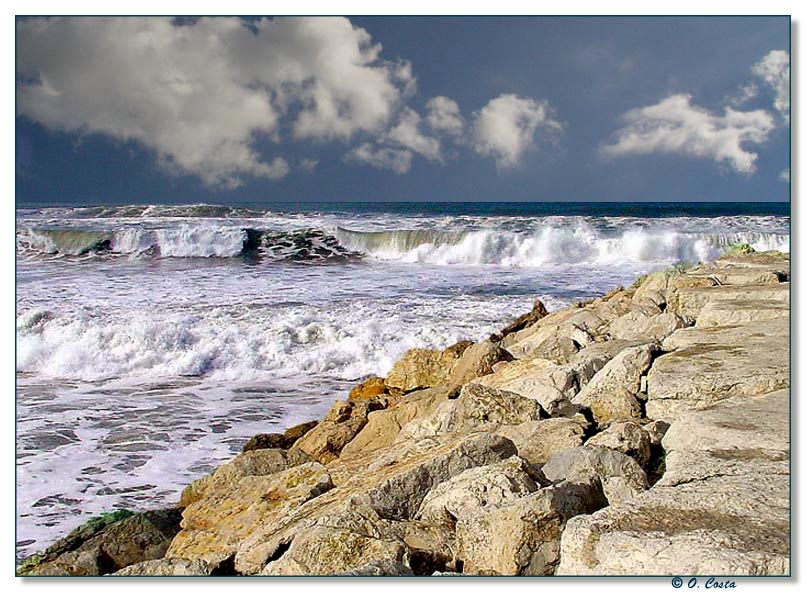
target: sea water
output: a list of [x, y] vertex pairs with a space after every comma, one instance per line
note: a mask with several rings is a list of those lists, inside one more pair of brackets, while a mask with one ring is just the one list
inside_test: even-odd
[[759, 250], [789, 251], [789, 204], [783, 204], [327, 204], [40, 207], [17, 208], [17, 268], [17, 556], [39, 551], [94, 514], [121, 508], [147, 509], [174, 504], [182, 488], [237, 453], [250, 436], [318, 418], [364, 376], [385, 375], [402, 353], [413, 347], [443, 348], [461, 339], [482, 340], [541, 299], [550, 311], [633, 282], [637, 276], [672, 264], [713, 259], [732, 243], [744, 242]]

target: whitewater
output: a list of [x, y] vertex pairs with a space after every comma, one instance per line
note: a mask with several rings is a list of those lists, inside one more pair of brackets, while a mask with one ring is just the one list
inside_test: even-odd
[[673, 211], [657, 207], [543, 207], [481, 208], [476, 205], [385, 207], [346, 204], [331, 206], [119, 206], [18, 208], [16, 229], [17, 281], [17, 549], [20, 556], [43, 548], [92, 515], [120, 508], [149, 508], [173, 503], [183, 487], [232, 455], [255, 433], [277, 431], [323, 415], [332, 402], [369, 374], [384, 375], [403, 352], [412, 347], [443, 348], [461, 339], [483, 339], [540, 299], [551, 310], [632, 283], [639, 275], [671, 265], [713, 259], [732, 244], [747, 243], [757, 250], [790, 251], [789, 210], [785, 208], [691, 207]]

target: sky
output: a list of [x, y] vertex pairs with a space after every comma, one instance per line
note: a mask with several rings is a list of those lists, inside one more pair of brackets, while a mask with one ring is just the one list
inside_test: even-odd
[[789, 17], [400, 17], [250, 18], [21, 18], [16, 24], [16, 203], [123, 203], [331, 201], [789, 201], [790, 182]]

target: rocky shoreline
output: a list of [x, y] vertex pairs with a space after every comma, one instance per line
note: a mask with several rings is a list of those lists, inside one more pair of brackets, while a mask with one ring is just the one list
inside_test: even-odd
[[549, 314], [541, 304], [486, 341], [458, 343], [442, 351], [410, 349], [385, 378], [371, 377], [334, 405], [325, 418], [276, 434], [257, 434], [236, 458], [186, 487], [176, 508], [138, 513], [117, 513], [92, 520], [26, 563], [17, 571], [21, 575], [782, 575], [790, 574], [790, 312], [789, 255], [739, 252], [706, 264], [654, 273], [602, 297]]

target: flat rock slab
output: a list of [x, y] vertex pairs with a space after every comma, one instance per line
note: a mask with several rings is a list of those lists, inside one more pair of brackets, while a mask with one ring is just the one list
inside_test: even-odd
[[736, 300], [719, 300], [711, 301], [703, 307], [696, 322], [697, 327], [702, 328], [720, 326], [733, 326], [754, 323], [765, 323], [775, 319], [789, 318], [789, 306], [788, 302], [752, 299], [740, 299]]
[[679, 348], [657, 358], [647, 376], [647, 395], [646, 414], [650, 419], [673, 418], [688, 410], [704, 408], [720, 400], [732, 397], [749, 397], [789, 387], [789, 352], [788, 319], [776, 319], [767, 323], [724, 328], [685, 329], [677, 331], [664, 341], [663, 349]]
[[571, 520], [563, 536], [562, 559], [558, 572], [567, 575], [786, 575], [789, 570], [789, 391], [783, 390], [758, 397], [722, 402], [707, 410], [687, 413], [674, 423], [662, 440], [667, 452], [667, 469], [662, 480], [651, 490], [627, 502], [611, 506], [592, 515]]
[[775, 301], [787, 304], [790, 302], [790, 283], [780, 283], [778, 284], [756, 285], [731, 285], [707, 287], [696, 287], [680, 288], [672, 295], [670, 304], [673, 311], [685, 319], [696, 319], [706, 304], [712, 301], [721, 300], [752, 300]]

